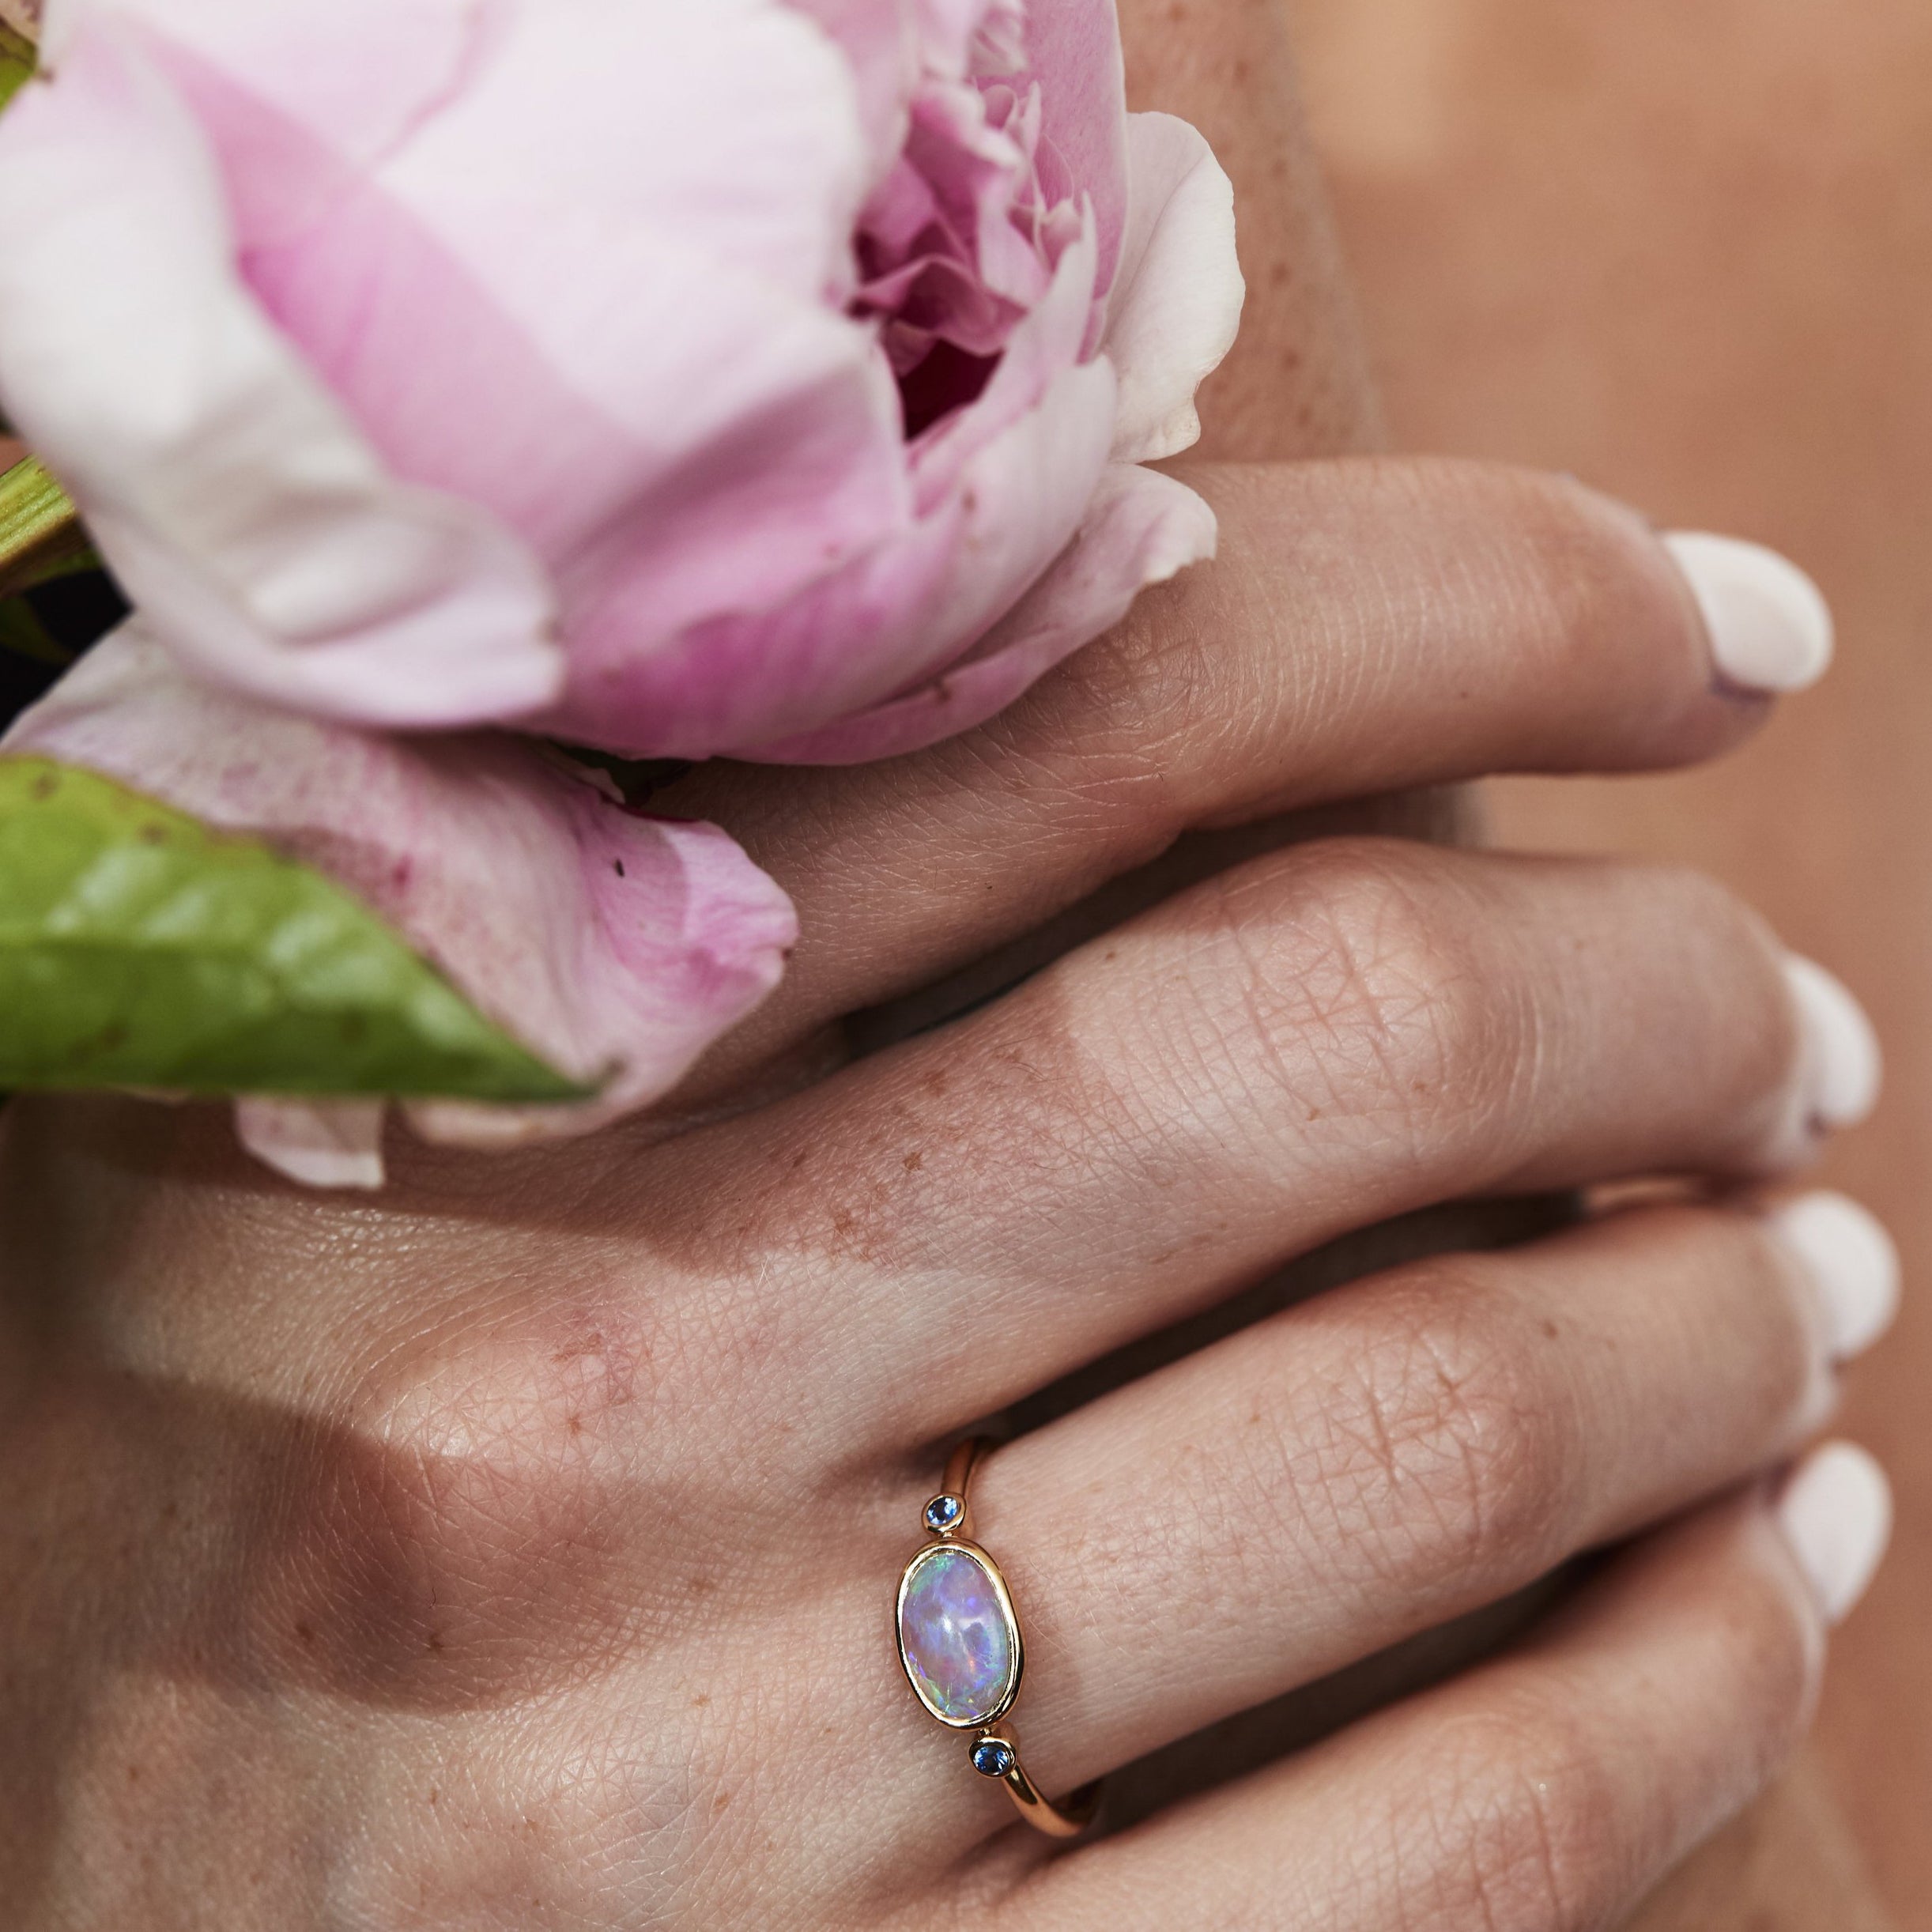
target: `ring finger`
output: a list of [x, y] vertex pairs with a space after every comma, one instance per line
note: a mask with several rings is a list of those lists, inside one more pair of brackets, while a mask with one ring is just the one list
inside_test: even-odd
[[1029, 1681], [1024, 1725], [1032, 1774], [1060, 1789], [1510, 1593], [1575, 1554], [1662, 1519], [1783, 1457], [1829, 1413], [1836, 1360], [1875, 1338], [1892, 1286], [1889, 1249], [1874, 1223], [1837, 1197], [1811, 1197], [1764, 1216], [1717, 1206], [1638, 1209], [1519, 1250], [1420, 1262], [1317, 1300], [1122, 1391], [994, 1454], [975, 1485], [976, 1534], [1000, 1559], [1028, 1621]]

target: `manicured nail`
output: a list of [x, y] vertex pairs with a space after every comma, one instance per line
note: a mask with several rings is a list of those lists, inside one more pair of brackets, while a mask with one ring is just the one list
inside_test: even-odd
[[1785, 971], [1800, 1017], [1802, 1036], [1804, 1096], [1814, 1123], [1824, 1130], [1839, 1130], [1862, 1123], [1875, 1106], [1881, 1085], [1882, 1061], [1876, 1033], [1862, 1006], [1839, 979], [1813, 961], [1794, 955], [1787, 957]]
[[1767, 1211], [1765, 1223], [1776, 1240], [1797, 1259], [1815, 1284], [1825, 1314], [1828, 1341], [1834, 1360], [1847, 1360], [1874, 1344], [1889, 1328], [1898, 1309], [1901, 1274], [1898, 1251], [1887, 1230], [1866, 1208], [1842, 1194], [1820, 1190], [1776, 1203]]
[[1755, 692], [1795, 692], [1813, 685], [1824, 674], [1833, 656], [1834, 628], [1828, 606], [1813, 580], [1788, 559], [1768, 547], [1731, 538], [1699, 532], [1674, 532], [1662, 538], [1688, 582], [1702, 613], [1719, 672], [1733, 685]]
[[1866, 1451], [1849, 1443], [1835, 1441], [1813, 1452], [1792, 1476], [1775, 1506], [1777, 1520], [1819, 1601], [1827, 1621], [1835, 1624], [1844, 1618], [1862, 1596], [1885, 1553], [1892, 1531], [1892, 1506], [1889, 1485], [1877, 1462]]

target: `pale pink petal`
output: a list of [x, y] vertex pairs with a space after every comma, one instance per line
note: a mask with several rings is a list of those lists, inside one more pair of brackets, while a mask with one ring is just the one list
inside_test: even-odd
[[244, 1147], [262, 1161], [304, 1186], [320, 1189], [375, 1191], [383, 1186], [383, 1132], [387, 1107], [383, 1100], [325, 1101], [285, 1100], [264, 1096], [240, 1096], [235, 1104], [236, 1134]]
[[796, 921], [784, 894], [716, 828], [648, 818], [623, 808], [588, 773], [502, 734], [403, 739], [302, 718], [186, 680], [137, 621], [96, 648], [9, 732], [5, 744], [100, 772], [226, 829], [252, 832], [328, 874], [379, 913], [479, 1008], [554, 1068], [602, 1090], [595, 1100], [579, 1107], [430, 1111], [423, 1118], [455, 1137], [489, 1142], [581, 1131], [642, 1105], [672, 1087], [707, 1045], [753, 1008], [779, 979]]
[[[86, 18], [106, 15], [139, 25], [152, 51], [167, 65], [170, 54], [196, 54], [259, 96], [257, 116], [243, 111], [221, 128], [219, 138], [236, 196], [236, 226], [258, 240], [296, 231], [405, 137], [417, 119], [458, 86], [474, 56], [488, 9], [481, 0], [53, 0], [42, 65], [63, 65], [66, 45]], [[285, 118], [305, 124], [335, 158], [326, 174], [293, 174], [277, 164], [276, 127]], [[255, 135], [264, 138], [260, 153], [248, 152]]]
[[[1078, 526], [1105, 464], [1115, 408], [1111, 370], [1102, 361], [1066, 369], [1043, 399], [968, 462], [949, 494], [904, 539], [761, 617], [720, 621], [690, 632], [674, 651], [632, 665], [606, 718], [636, 720], [640, 737], [611, 747], [636, 757], [763, 756], [743, 747], [828, 721], [930, 677], [964, 653], [1049, 565]], [[587, 709], [582, 725], [567, 711], [553, 719], [560, 735], [581, 737], [596, 719]]]
[[[566, 638], [591, 655], [646, 654], [692, 621], [782, 598], [904, 523], [907, 495], [892, 375], [870, 330], [842, 312], [863, 161], [850, 75], [812, 24], [768, 0], [559, 1], [495, 9], [455, 87], [369, 164], [349, 168], [296, 74], [266, 60], [237, 66], [231, 36], [156, 41], [224, 156], [250, 284], [400, 474], [481, 503], [531, 541], [558, 579]], [[314, 213], [296, 228], [249, 213], [312, 202]]]
[[1048, 669], [1123, 619], [1138, 591], [1213, 554], [1217, 533], [1213, 512], [1194, 491], [1158, 472], [1128, 465], [1110, 466], [1078, 537], [1028, 594], [987, 636], [970, 658], [917, 691], [813, 733], [749, 754], [771, 762], [847, 764], [905, 754], [972, 727], [1003, 710]]
[[1032, 0], [1025, 15], [1026, 73], [1041, 85], [1044, 136], [1061, 157], [1077, 192], [1089, 199], [1095, 219], [1098, 252], [1097, 287], [1104, 292], [1112, 286], [1127, 218], [1128, 198], [1124, 70], [1115, 0]]
[[562, 658], [549, 635], [550, 594], [541, 568], [513, 535], [474, 504], [394, 481], [334, 401], [266, 321], [235, 276], [221, 192], [203, 139], [179, 101], [108, 18], [87, 19], [69, 38], [55, 80], [29, 86], [0, 121], [0, 394], [13, 422], [73, 492], [104, 555], [154, 629], [187, 663], [257, 695], [321, 713], [399, 724], [446, 725], [532, 710], [558, 686]]
[[1236, 255], [1232, 187], [1203, 138], [1185, 121], [1151, 112], [1129, 117], [1130, 217], [1101, 345], [1119, 377], [1121, 399], [1113, 456], [1122, 462], [1151, 461], [1175, 455], [1198, 440], [1200, 426], [1194, 398], [1199, 384], [1221, 361], [1235, 341], [1245, 289]]
[[904, 143], [908, 107], [919, 77], [920, 55], [913, 0], [790, 0], [795, 9], [817, 21], [840, 47], [853, 72], [868, 155], [867, 184], [877, 184], [889, 174]]
[[922, 511], [957, 487], [960, 474], [970, 458], [1038, 406], [1052, 385], [1078, 360], [1094, 292], [1097, 246], [1090, 217], [1081, 236], [1064, 250], [1044, 297], [1016, 328], [984, 391], [972, 404], [943, 422], [915, 443], [911, 454], [916, 501]]
[[922, 515], [898, 535], [775, 606], [692, 626], [670, 646], [645, 655], [621, 648], [628, 626], [613, 618], [600, 632], [617, 645], [606, 658], [586, 643], [573, 651], [569, 696], [542, 721], [553, 735], [634, 756], [706, 757], [813, 729], [928, 678], [960, 657], [1045, 569], [1077, 530], [1104, 466], [1115, 414], [1113, 372], [1105, 360], [1075, 364], [1092, 287], [1093, 244], [1085, 237], [1066, 250], [1048, 296], [1022, 322], [985, 394], [914, 452]]

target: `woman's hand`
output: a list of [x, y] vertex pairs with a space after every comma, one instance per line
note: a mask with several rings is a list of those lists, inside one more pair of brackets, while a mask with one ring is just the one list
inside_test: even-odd
[[1175, 587], [994, 726], [914, 760], [847, 772], [706, 772], [691, 783], [799, 896], [810, 942], [759, 1032], [711, 1073], [711, 1118], [496, 1160], [395, 1149], [399, 1184], [370, 1202], [296, 1195], [243, 1164], [213, 1113], [107, 1101], [17, 1104], [0, 1177], [8, 1324], [0, 1485], [0, 1848], [12, 1923], [32, 1927], [1134, 1927], [1598, 1924], [1760, 1785], [1804, 1721], [1828, 1620], [1855, 1598], [1883, 1541], [1883, 1485], [1855, 1451], [1827, 1451], [1780, 1493], [1764, 1480], [1829, 1412], [1834, 1363], [1882, 1327], [1891, 1291], [1884, 1240], [1847, 1203], [1762, 1210], [1717, 1191], [1630, 1209], [1511, 1251], [1411, 1263], [1300, 1306], [1078, 1407], [994, 1452], [975, 1490], [978, 1534], [1007, 1567], [1028, 1639], [1018, 1726], [1032, 1775], [1058, 1792], [1521, 1587], [1575, 1553], [1640, 1536], [1526, 1645], [1281, 1764], [1055, 1860], [915, 1704], [893, 1658], [892, 1595], [949, 1443], [982, 1417], [1349, 1230], [1456, 1195], [1569, 1188], [1637, 1174], [1723, 1185], [1779, 1170], [1870, 1104], [1877, 1066], [1856, 1007], [1714, 886], [1680, 874], [1339, 839], [1255, 858], [1080, 948], [970, 1016], [836, 1070], [836, 1021], [966, 966], [1198, 828], [1504, 767], [1618, 768], [1703, 757], [1749, 731], [1767, 702], [1745, 689], [1822, 661], [1817, 612], [1768, 565], [1726, 601], [1707, 556], [1693, 587], [1637, 519], [1568, 483], [1458, 464], [1373, 462], [1202, 474], [1227, 532], [1223, 565]]

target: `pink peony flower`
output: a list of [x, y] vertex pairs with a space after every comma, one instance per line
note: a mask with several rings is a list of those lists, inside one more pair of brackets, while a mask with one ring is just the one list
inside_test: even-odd
[[[0, 404], [74, 496], [137, 616], [15, 728], [7, 743], [102, 770], [225, 827], [263, 833], [359, 890], [483, 1009], [562, 1070], [608, 1084], [581, 1109], [410, 1108], [421, 1131], [472, 1143], [590, 1126], [660, 1094], [775, 980], [792, 929], [789, 903], [717, 832], [640, 821], [519, 731], [629, 756], [846, 761], [910, 750], [981, 721], [1124, 614], [1135, 592], [1213, 551], [1207, 505], [1149, 464], [1195, 439], [1194, 391], [1232, 342], [1240, 301], [1229, 185], [1197, 134], [1168, 116], [1126, 115], [1114, 0], [45, 0], [41, 77], [0, 119]], [[251, 1102], [241, 1112], [251, 1145], [305, 1179], [368, 1183], [381, 1106]]]
[[1211, 549], [1213, 521], [1198, 498], [1141, 465], [1194, 439], [1193, 391], [1232, 341], [1240, 299], [1228, 185], [1198, 134], [1168, 117], [1126, 115], [1113, 0], [49, 0], [42, 47], [47, 74], [0, 123], [0, 398], [24, 435], [68, 485], [149, 628], [195, 674], [289, 708], [363, 726], [434, 729], [505, 721], [626, 755], [847, 759], [908, 749], [973, 723], [1123, 613], [1134, 591]]

